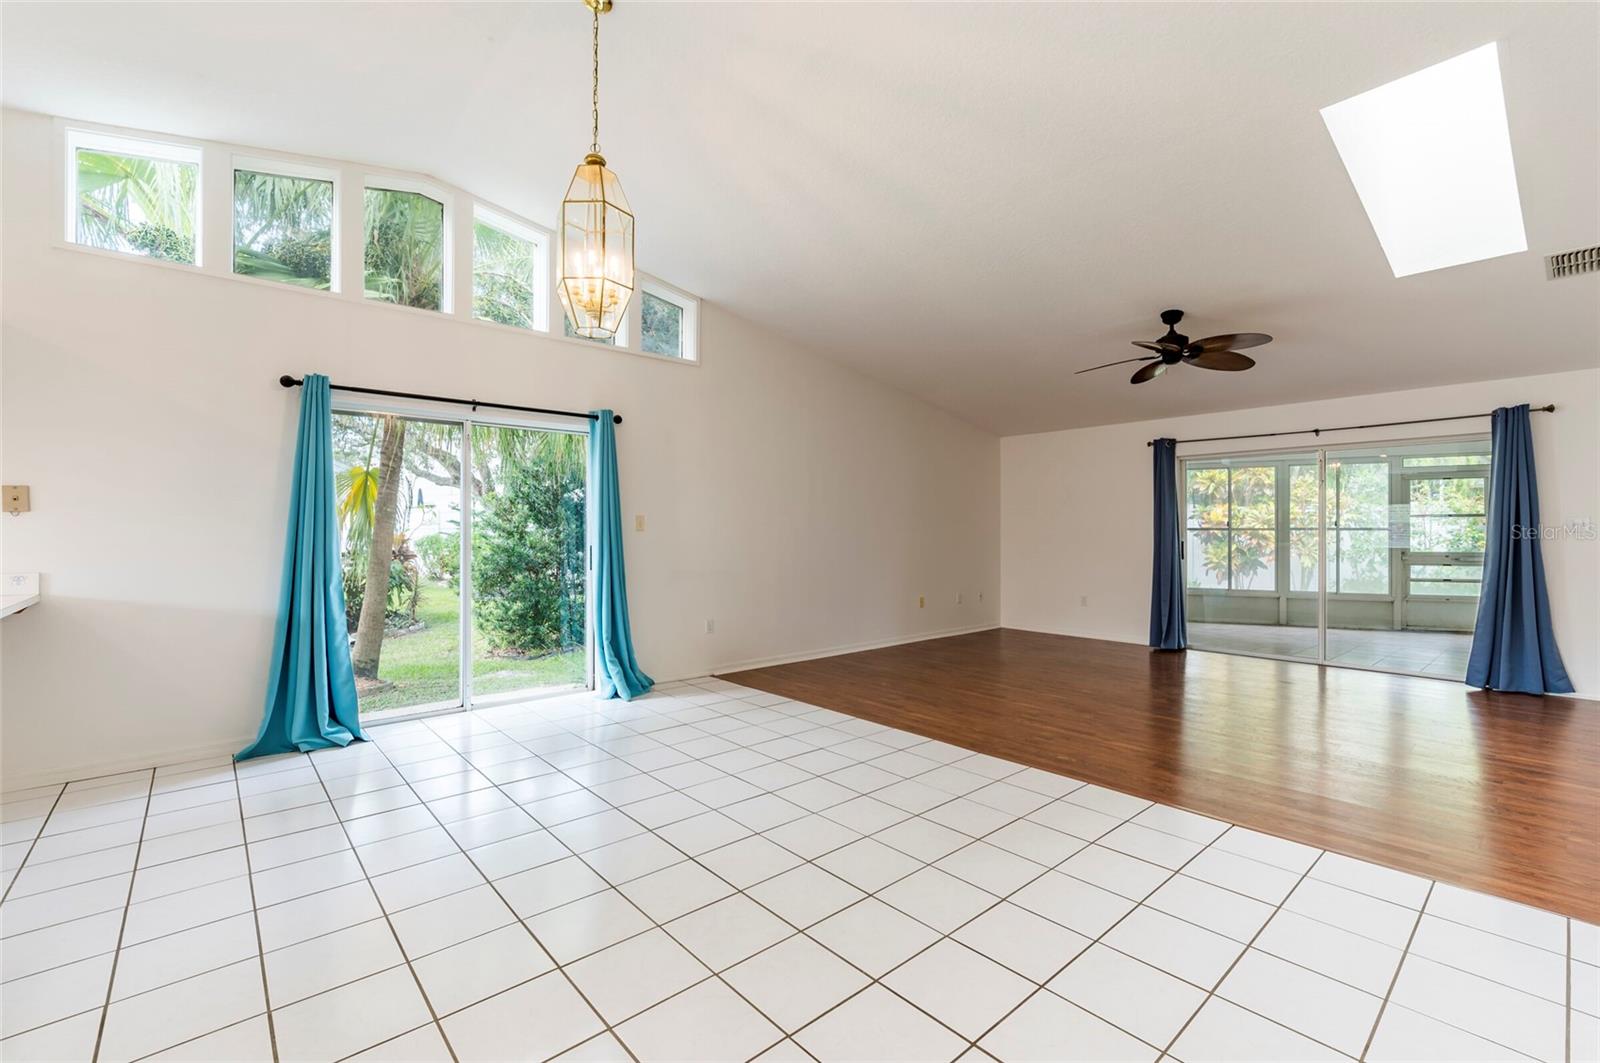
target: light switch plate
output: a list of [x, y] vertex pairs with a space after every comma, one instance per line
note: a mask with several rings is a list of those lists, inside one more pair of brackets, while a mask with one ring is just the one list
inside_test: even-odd
[[2, 485], [0, 489], [0, 500], [4, 500], [2, 508], [7, 512], [13, 514], [18, 514], [30, 511], [30, 491], [28, 485]]

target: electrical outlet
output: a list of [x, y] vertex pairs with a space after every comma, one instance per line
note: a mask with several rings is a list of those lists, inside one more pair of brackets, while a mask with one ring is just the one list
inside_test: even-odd
[[635, 528], [636, 532], [641, 532], [645, 531], [645, 516], [641, 514], [635, 516]]
[[918, 601], [919, 609], [925, 608], [925, 596], [919, 595]]
[[3, 509], [14, 516], [31, 510], [30, 490], [27, 485], [4, 485], [0, 490], [0, 497], [3, 497]]
[[705, 634], [710, 635], [715, 633], [715, 620], [708, 618], [705, 622]]

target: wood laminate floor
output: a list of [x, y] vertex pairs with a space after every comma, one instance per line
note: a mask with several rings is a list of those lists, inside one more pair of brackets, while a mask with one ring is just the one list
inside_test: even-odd
[[1200, 652], [1157, 653], [1134, 645], [1002, 629], [729, 674], [729, 680], [1304, 842], [1594, 922], [1600, 919], [1600, 707], [1591, 701], [1486, 693], [1445, 681]]

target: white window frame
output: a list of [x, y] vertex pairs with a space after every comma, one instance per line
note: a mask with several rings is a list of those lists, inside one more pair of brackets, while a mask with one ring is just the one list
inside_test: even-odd
[[[361, 186], [363, 210], [361, 225], [364, 243], [365, 237], [365, 216], [364, 211], [365, 193], [368, 189], [417, 194], [441, 203], [442, 209], [441, 285], [441, 301], [438, 309], [404, 306], [400, 304], [366, 297], [364, 283], [360, 292], [363, 303], [420, 313], [453, 315], [457, 313], [454, 289], [456, 280], [455, 199], [450, 191], [436, 184], [403, 175], [370, 172], [364, 175]], [[467, 320], [472, 320], [468, 306]]]
[[[699, 298], [649, 275], [639, 274], [638, 288], [641, 294], [637, 313], [640, 323], [638, 330], [639, 342], [638, 353], [674, 361], [699, 364]], [[647, 351], [643, 347], [642, 309], [644, 292], [678, 306], [682, 312], [680, 328], [680, 354], [676, 356]]]
[[[555, 290], [554, 230], [449, 183], [424, 175], [331, 158], [298, 155], [225, 142], [203, 140], [52, 116], [55, 136], [52, 189], [63, 198], [57, 208], [61, 224], [50, 241], [58, 249], [247, 283], [261, 289], [433, 315], [521, 335], [684, 366], [701, 365], [700, 298], [659, 278], [637, 272], [634, 293], [612, 343], [566, 336]], [[198, 165], [194, 223], [197, 260], [190, 264], [77, 243], [76, 152], [79, 146]], [[326, 290], [234, 273], [234, 172], [243, 169], [335, 183], [330, 287]], [[365, 298], [361, 251], [364, 234], [364, 192], [369, 187], [424, 195], [444, 205], [441, 305], [436, 311]], [[479, 218], [520, 236], [536, 239], [543, 247], [537, 311], [540, 329], [512, 328], [474, 317], [472, 294], [472, 225]], [[670, 301], [684, 310], [681, 357], [645, 352], [639, 345], [643, 291]]]
[[[532, 331], [551, 332], [550, 308], [552, 285], [550, 274], [550, 262], [551, 234], [547, 231], [474, 200], [471, 219], [474, 226], [481, 224], [534, 244], [537, 249], [534, 260]], [[463, 310], [472, 321], [504, 328], [512, 327], [477, 317], [475, 307], [470, 305]], [[474, 231], [473, 237], [474, 285], [476, 266], [476, 236]]]
[[[65, 130], [64, 186], [65, 190], [64, 237], [66, 243], [77, 248], [111, 254], [130, 259], [147, 259], [168, 265], [197, 269], [203, 268], [204, 260], [205, 170], [202, 146], [170, 138], [155, 139], [70, 125]], [[192, 164], [196, 167], [195, 199], [193, 207], [195, 262], [189, 263], [97, 247], [79, 241], [77, 230], [79, 198], [76, 155], [80, 149], [172, 162]]]
[[[295, 287], [317, 294], [338, 294], [341, 290], [341, 228], [342, 179], [339, 170], [269, 157], [234, 153], [229, 156], [228, 236], [229, 240], [229, 254], [226, 266], [228, 274], [233, 278], [280, 287]], [[326, 293], [310, 287], [289, 285], [284, 282], [267, 280], [237, 273], [235, 258], [237, 230], [235, 183], [236, 173], [241, 170], [278, 176], [332, 183], [332, 206], [330, 238], [330, 287]]]

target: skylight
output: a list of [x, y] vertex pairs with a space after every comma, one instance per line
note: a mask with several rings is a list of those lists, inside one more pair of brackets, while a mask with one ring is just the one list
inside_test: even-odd
[[1396, 278], [1528, 250], [1509, 136], [1496, 44], [1492, 43], [1322, 109], [1322, 115]]

